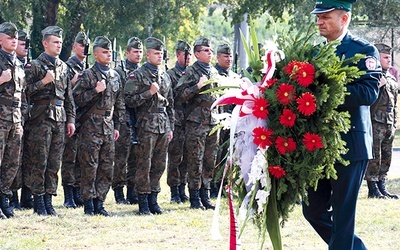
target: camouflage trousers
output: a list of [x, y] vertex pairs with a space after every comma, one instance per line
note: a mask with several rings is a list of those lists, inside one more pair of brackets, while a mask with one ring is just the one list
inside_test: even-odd
[[200, 124], [193, 122], [187, 121], [185, 134], [186, 136], [184, 152], [184, 157], [186, 160], [188, 171], [188, 178], [189, 188], [195, 190], [200, 190], [202, 183], [206, 189], [210, 189], [214, 173], [215, 163], [216, 163], [217, 149], [219, 138], [219, 132], [217, 131], [211, 135], [208, 134], [212, 130], [213, 126], [209, 125]]
[[[10, 188], [12, 192], [13, 191], [16, 191], [21, 188], [22, 188], [22, 181], [23, 183], [22, 174], [22, 161], [24, 144], [26, 133], [28, 131], [24, 131], [21, 141], [21, 148], [19, 160], [19, 166], [18, 171], [16, 175]], [[26, 177], [26, 174], [25, 175]]]
[[63, 154], [61, 169], [61, 173], [62, 185], [65, 186], [70, 186], [79, 187], [80, 183], [80, 177], [81, 173], [79, 163], [77, 160], [77, 148], [78, 138], [76, 134], [71, 137], [65, 139], [65, 146]]
[[167, 184], [172, 187], [173, 186], [178, 186], [181, 184], [186, 184], [187, 180], [187, 168], [183, 158], [183, 153], [185, 138], [185, 131], [179, 126], [175, 126], [175, 128], [172, 141], [170, 143], [168, 149], [168, 155], [167, 178]]
[[130, 149], [129, 158], [128, 156], [127, 165], [127, 171], [126, 178], [127, 186], [130, 187], [134, 187], [135, 179], [136, 172], [138, 164], [137, 161], [138, 157], [137, 156], [139, 149], [139, 145], [132, 145]]
[[78, 160], [81, 167], [81, 196], [84, 201], [91, 199], [97, 198], [102, 201], [104, 201], [111, 186], [113, 173], [113, 167], [115, 152], [115, 145], [112, 133], [108, 134], [101, 134], [96, 131], [91, 131], [83, 125], [82, 126], [78, 134]]
[[392, 152], [394, 137], [394, 130], [392, 127], [382, 123], [372, 122], [373, 132], [373, 146], [374, 158], [369, 161], [367, 169], [365, 176], [365, 180], [370, 181], [374, 181], [385, 180], [391, 164], [392, 158]]
[[28, 155], [24, 155], [24, 157], [28, 157], [29, 171], [26, 184], [29, 187], [33, 194], [40, 195], [47, 193], [56, 195], [58, 180], [58, 171], [59, 171], [62, 159], [62, 154], [64, 149], [65, 129], [65, 122], [58, 122], [48, 119], [43, 119], [37, 123], [29, 125], [29, 132], [28, 132], [24, 147], [27, 147], [25, 152], [29, 152]]
[[25, 186], [26, 188], [27, 184], [26, 184], [30, 171], [30, 158], [28, 148], [26, 145], [26, 139], [28, 136], [29, 131], [29, 127], [26, 123], [24, 127], [24, 132], [22, 137], [21, 148], [20, 161], [20, 165], [19, 170], [15, 178], [11, 187], [11, 191], [16, 191], [21, 188]]
[[20, 158], [22, 135], [22, 127], [20, 123], [14, 123], [6, 121], [0, 119], [0, 195], [12, 196], [12, 193], [10, 189], [13, 182], [18, 173], [20, 162]]
[[135, 177], [135, 190], [137, 194], [148, 194], [152, 192], [156, 192], [157, 193], [161, 191], [160, 183], [160, 179], [162, 175], [165, 170], [166, 164], [166, 159], [168, 147], [168, 133], [159, 134], [146, 131], [142, 128], [138, 128], [137, 131], [138, 140], [140, 141], [136, 152], [137, 154], [137, 165]]
[[127, 180], [127, 164], [129, 156], [131, 151], [132, 131], [127, 123], [122, 123], [120, 126], [120, 135], [119, 139], [115, 143], [115, 157], [113, 177], [112, 184], [113, 189], [125, 187]]

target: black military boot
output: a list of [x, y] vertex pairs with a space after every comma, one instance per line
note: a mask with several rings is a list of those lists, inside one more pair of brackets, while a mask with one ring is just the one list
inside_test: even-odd
[[148, 215], [152, 214], [150, 212], [148, 200], [148, 194], [139, 194], [138, 196], [139, 214], [140, 215]]
[[215, 206], [211, 204], [209, 194], [209, 190], [204, 187], [204, 185], [203, 184], [200, 190], [200, 194], [201, 202], [206, 209], [215, 209]]
[[200, 190], [195, 190], [189, 189], [190, 201], [190, 208], [194, 209], [198, 209], [205, 210], [205, 207], [202, 205], [200, 197]]
[[127, 189], [127, 203], [130, 204], [138, 204], [138, 197], [135, 192], [133, 186], [128, 186]]
[[367, 181], [368, 190], [368, 198], [373, 198], [384, 199], [386, 198], [380, 191], [377, 185], [377, 181]]
[[73, 186], [64, 186], [64, 203], [63, 205], [67, 208], [73, 208], [75, 209], [77, 207], [75, 201], [74, 202], [73, 190]]
[[46, 193], [44, 196], [44, 200], [45, 208], [47, 212], [48, 215], [56, 216], [58, 215], [55, 210], [52, 204], [52, 194]]
[[21, 197], [20, 204], [23, 209], [30, 209], [34, 208], [34, 199], [33, 199], [31, 190], [28, 187], [24, 186], [23, 186], [21, 190]]
[[94, 199], [93, 200], [94, 210], [94, 214], [97, 215], [102, 215], [106, 217], [110, 217], [111, 216], [105, 209], [103, 205], [103, 201], [99, 200], [101, 199], [96, 198]]
[[377, 185], [379, 190], [382, 194], [383, 195], [389, 198], [394, 199], [399, 199], [398, 195], [389, 193], [386, 188], [386, 185], [385, 180], [382, 180], [378, 181]]
[[189, 200], [189, 197], [186, 195], [185, 190], [185, 186], [187, 185], [183, 184], [180, 184], [179, 189], [180, 198], [183, 203]]
[[157, 199], [158, 193], [152, 191], [150, 195], [148, 195], [148, 201], [149, 209], [152, 214], [162, 214], [163, 212], [163, 211], [159, 205], [158, 206]]
[[121, 187], [114, 189], [114, 194], [115, 200], [117, 204], [126, 204], [128, 203], [124, 196], [123, 189], [124, 188]]
[[182, 202], [180, 196], [179, 190], [179, 186], [171, 186], [170, 188], [171, 194], [171, 198], [170, 203], [174, 203], [181, 204]]
[[80, 187], [73, 187], [73, 194], [75, 203], [77, 207], [82, 207], [84, 205], [84, 201], [82, 200], [80, 191]]
[[22, 210], [22, 208], [21, 208], [18, 196], [18, 192], [17, 191], [13, 191], [13, 196], [9, 199], [9, 203], [10, 207], [11, 207], [18, 210]]
[[94, 206], [93, 199], [88, 199], [90, 200], [84, 201], [84, 214], [92, 216], [94, 215]]
[[34, 195], [34, 213], [37, 213], [39, 215], [43, 215], [47, 216], [48, 214], [45, 207], [44, 199], [44, 195]]
[[9, 206], [9, 202], [7, 196], [3, 194], [0, 197], [0, 207], [2, 211], [7, 218], [14, 217], [15, 215], [13, 211], [12, 207]]
[[7, 219], [7, 218], [2, 211], [0, 207], [0, 219]]

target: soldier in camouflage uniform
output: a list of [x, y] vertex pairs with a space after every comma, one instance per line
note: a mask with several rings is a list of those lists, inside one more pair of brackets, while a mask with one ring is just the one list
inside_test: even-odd
[[84, 213], [88, 215], [93, 215], [97, 214], [105, 216], [110, 216], [103, 205], [111, 185], [113, 173], [113, 166], [115, 151], [115, 142], [119, 137], [119, 128], [124, 116], [125, 110], [125, 106], [123, 98], [121, 81], [118, 73], [109, 67], [112, 60], [111, 47], [111, 41], [106, 37], [100, 36], [95, 38], [93, 45], [93, 54], [96, 60], [95, 64], [90, 68], [83, 71], [80, 75], [74, 89], [74, 97], [76, 104], [82, 111], [78, 115], [77, 123], [81, 123], [78, 135], [78, 160], [81, 167], [81, 195], [84, 202]]
[[9, 218], [14, 216], [13, 209], [9, 206], [8, 197], [12, 197], [13, 193], [10, 188], [17, 174], [19, 167], [22, 137], [23, 133], [23, 112], [21, 108], [23, 102], [26, 102], [24, 95], [24, 88], [25, 86], [23, 65], [16, 57], [15, 51], [17, 47], [18, 31], [16, 26], [13, 23], [5, 22], [0, 25], [0, 116], [0, 207], [0, 218]]
[[127, 106], [136, 109], [137, 121], [136, 125], [137, 131], [137, 137], [140, 142], [137, 153], [137, 168], [135, 176], [135, 190], [138, 195], [139, 201], [139, 214], [147, 215], [151, 213], [154, 214], [161, 214], [162, 210], [157, 201], [157, 195], [161, 191], [160, 184], [160, 179], [166, 167], [166, 159], [168, 144], [172, 139], [174, 127], [174, 102], [170, 76], [162, 71], [160, 66], [163, 60], [163, 56], [164, 44], [156, 38], [151, 37], [146, 39], [146, 54], [147, 62], [137, 70], [132, 73], [127, 80], [125, 88], [125, 101]]
[[[171, 195], [171, 203], [180, 203], [189, 200], [185, 193], [185, 188], [187, 181], [187, 167], [183, 160], [183, 151], [185, 138], [184, 131], [182, 128], [182, 122], [184, 115], [185, 104], [181, 103], [180, 98], [177, 98], [174, 94], [175, 125], [175, 128], [173, 138], [169, 146], [168, 151], [167, 183], [170, 187]], [[192, 47], [185, 41], [179, 40], [176, 45], [176, 56], [177, 60], [174, 68], [167, 71], [171, 79], [172, 87], [175, 88], [179, 80], [184, 74], [186, 67], [190, 64], [192, 53], [191, 54]]]
[[392, 159], [392, 151], [394, 138], [396, 129], [397, 117], [397, 106], [398, 86], [395, 77], [388, 72], [388, 70], [391, 64], [391, 47], [385, 44], [374, 44], [380, 53], [380, 60], [382, 67], [383, 76], [381, 79], [381, 83], [379, 86], [379, 95], [377, 100], [371, 107], [371, 115], [373, 131], [373, 148], [375, 156], [374, 159], [370, 160], [368, 166], [365, 176], [369, 188], [368, 198], [389, 198], [398, 199], [398, 195], [389, 193], [386, 189], [385, 183]]
[[[17, 174], [10, 188], [12, 190], [13, 194], [11, 198], [10, 199], [10, 206], [15, 209], [21, 210], [22, 208], [19, 201], [18, 194], [18, 190], [23, 186], [22, 181], [23, 181], [22, 176], [23, 176], [22, 171], [22, 163], [21, 165], [22, 159], [22, 153], [21, 151], [20, 159], [20, 166]], [[21, 63], [24, 68], [27, 62], [28, 49], [25, 48], [25, 46], [27, 35], [24, 31], [20, 30], [18, 30], [18, 42], [17, 47], [15, 51], [17, 58]], [[25, 132], [22, 138], [23, 138], [21, 142], [21, 150], [23, 149], [23, 142], [25, 135], [26, 137]], [[24, 107], [24, 110], [27, 110], [27, 103], [22, 103], [24, 104], [20, 104]], [[26, 171], [24, 171], [24, 176], [26, 176]], [[25, 189], [26, 189], [26, 185], [24, 184]]]
[[[75, 208], [84, 205], [80, 195], [80, 168], [78, 162], [76, 161], [77, 151], [77, 137], [76, 132], [72, 137], [66, 138], [61, 170], [62, 185], [64, 189], [64, 206], [68, 208]], [[85, 61], [86, 57], [85, 50], [85, 46], [89, 46], [89, 40], [84, 32], [79, 32], [76, 36], [72, 49], [75, 54], [66, 61], [68, 68], [68, 76], [73, 88], [80, 73], [87, 68]]]
[[219, 134], [218, 131], [209, 136], [209, 133], [217, 123], [217, 119], [212, 115], [217, 112], [217, 109], [211, 110], [211, 105], [217, 98], [210, 94], [199, 94], [203, 91], [218, 85], [215, 81], [209, 84], [204, 84], [208, 80], [212, 80], [218, 78], [218, 72], [211, 64], [213, 53], [209, 39], [201, 37], [194, 42], [194, 54], [197, 60], [193, 65], [186, 68], [185, 74], [179, 81], [175, 90], [177, 95], [180, 96], [182, 104], [186, 102], [185, 118], [184, 116], [185, 140], [184, 157], [188, 170], [188, 179], [191, 208], [196, 209], [213, 209], [216, 207], [210, 203], [209, 195], [216, 159]]
[[[217, 167], [216, 167], [211, 190], [210, 195], [211, 198], [216, 198], [218, 194], [221, 184], [221, 180], [222, 170], [224, 167], [226, 160], [228, 146], [229, 134], [230, 134], [229, 130], [224, 130], [220, 130], [220, 135], [218, 151], [216, 163], [217, 163]], [[224, 82], [229, 82], [230, 86], [235, 81], [230, 81], [227, 79], [232, 79], [240, 78], [240, 76], [231, 70], [233, 61], [232, 50], [228, 44], [222, 44], [217, 47], [217, 62], [215, 66], [219, 74], [222, 78]], [[221, 108], [222, 112], [231, 113], [234, 105], [226, 105]]]
[[[137, 145], [135, 125], [135, 110], [126, 106], [126, 111], [124, 121], [121, 125], [120, 130], [120, 137], [116, 144], [116, 151], [114, 167], [114, 173], [112, 187], [114, 191], [114, 196], [117, 204], [122, 204], [126, 203], [131, 204], [138, 204], [138, 199], [136, 194], [134, 191], [134, 174], [136, 170], [135, 156], [134, 152], [137, 147], [134, 145]], [[143, 56], [143, 49], [142, 42], [138, 37], [133, 37], [128, 40], [126, 50], [126, 61], [121, 61], [121, 65], [114, 69], [120, 74], [123, 89], [125, 85], [126, 77], [138, 68]], [[127, 198], [124, 197], [123, 188], [127, 184]]]
[[66, 64], [58, 58], [62, 48], [62, 29], [57, 26], [49, 26], [42, 30], [44, 53], [40, 54], [36, 59], [27, 64], [25, 69], [27, 88], [26, 92], [33, 106], [30, 110], [29, 125], [28, 132], [25, 145], [28, 149], [23, 153], [28, 152], [30, 172], [26, 183], [34, 195], [34, 212], [40, 215], [57, 215], [52, 204], [52, 196], [57, 194], [58, 176], [58, 172], [60, 168], [64, 146], [65, 135], [71, 137], [75, 131], [75, 107], [72, 95], [71, 85], [68, 76], [68, 68]]

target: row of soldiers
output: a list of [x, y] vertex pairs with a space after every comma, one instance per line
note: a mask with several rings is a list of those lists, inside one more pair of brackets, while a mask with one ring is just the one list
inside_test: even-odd
[[[116, 203], [139, 204], [139, 214], [161, 214], [164, 210], [158, 205], [157, 197], [160, 190], [160, 179], [168, 164], [167, 180], [171, 193], [171, 202], [181, 203], [189, 200], [191, 209], [215, 209], [210, 200], [210, 193], [213, 183], [220, 133], [209, 133], [219, 121], [215, 118], [219, 110], [210, 108], [217, 96], [200, 92], [218, 85], [217, 76], [238, 77], [230, 69], [232, 62], [232, 52], [228, 45], [219, 45], [216, 67], [212, 66], [213, 50], [209, 39], [201, 37], [195, 41], [193, 48], [185, 41], [178, 41], [176, 45], [176, 66], [166, 72], [162, 68], [165, 46], [159, 39], [149, 37], [144, 41], [146, 62], [139, 66], [143, 56], [143, 42], [137, 37], [129, 38], [126, 49], [126, 58], [117, 68], [111, 68], [112, 48], [110, 40], [104, 36], [97, 36], [93, 43], [94, 65], [89, 68], [85, 62], [88, 39], [84, 32], [77, 33], [73, 47], [74, 55], [65, 62], [58, 58], [61, 52], [63, 30], [57, 26], [50, 26], [42, 30], [44, 52], [30, 62], [26, 61], [27, 49], [20, 49], [25, 53], [19, 54], [18, 49], [24, 47], [25, 34], [10, 22], [0, 23], [0, 132], [1, 144], [0, 165], [1, 169], [0, 190], [1, 200], [0, 205], [2, 218], [14, 216], [13, 207], [33, 208], [35, 213], [42, 215], [57, 215], [52, 203], [52, 197], [57, 194], [58, 172], [61, 166], [61, 180], [64, 191], [64, 206], [75, 208], [83, 205], [85, 214], [110, 216], [103, 206], [108, 192], [112, 186]], [[17, 189], [21, 189], [21, 203], [18, 202]], [[193, 53], [197, 60], [190, 66]], [[124, 186], [128, 186], [126, 199], [123, 190]], [[187, 183], [189, 187], [189, 198], [185, 193]]]

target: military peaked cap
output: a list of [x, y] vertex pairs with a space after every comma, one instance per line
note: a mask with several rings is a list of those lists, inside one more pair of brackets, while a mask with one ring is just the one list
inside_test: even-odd
[[194, 43], [194, 48], [196, 48], [196, 46], [202, 46], [211, 47], [211, 42], [208, 38], [202, 37], [198, 38]]
[[85, 45], [89, 43], [89, 39], [85, 33], [81, 31], [79, 32], [78, 33], [75, 38], [75, 43], [79, 43], [80, 44]]
[[28, 37], [27, 33], [21, 30], [19, 30], [18, 33], [18, 40], [22, 41], [26, 41], [27, 37]]
[[313, 14], [319, 14], [328, 12], [332, 11], [336, 9], [340, 10], [351, 11], [352, 5], [357, 0], [316, 0], [315, 7], [315, 9], [310, 13]]
[[8, 22], [2, 22], [4, 23], [0, 24], [0, 33], [3, 33], [13, 38], [18, 37], [18, 30], [14, 23]]
[[223, 45], [219, 45], [217, 49], [217, 53], [219, 53], [231, 55], [232, 53], [232, 51], [229, 45], [227, 44], [221, 44]]
[[112, 50], [112, 46], [111, 42], [107, 37], [103, 36], [100, 36], [96, 37], [93, 43], [93, 48], [100, 47], [104, 49], [111, 50]]
[[128, 48], [143, 49], [142, 41], [137, 37], [132, 37], [128, 40], [127, 45]]
[[187, 42], [182, 40], [178, 40], [178, 41], [175, 47], [176, 50], [185, 51], [185, 50], [190, 51], [191, 51], [191, 47]]
[[156, 38], [152, 37], [150, 37], [146, 39], [145, 44], [147, 49], [154, 49], [159, 51], [163, 51], [165, 48], [165, 47], [164, 43], [160, 40]]
[[50, 35], [57, 36], [55, 37], [62, 38], [62, 35], [63, 29], [57, 26], [49, 26], [47, 27], [41, 31], [41, 32], [43, 36], [44, 37]]
[[376, 49], [377, 48], [380, 53], [390, 54], [392, 51], [392, 47], [391, 47], [387, 45], [382, 43], [377, 43], [379, 44], [375, 44]]

